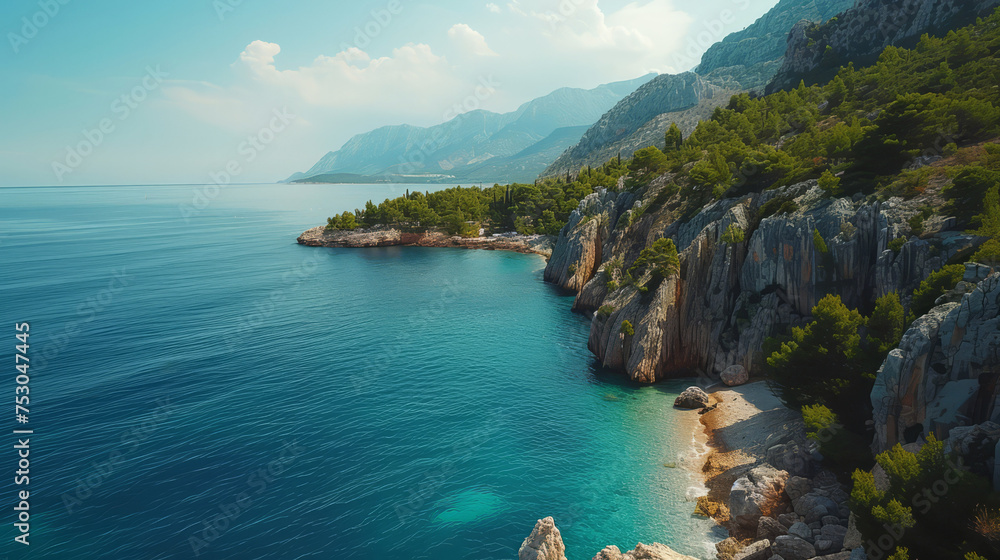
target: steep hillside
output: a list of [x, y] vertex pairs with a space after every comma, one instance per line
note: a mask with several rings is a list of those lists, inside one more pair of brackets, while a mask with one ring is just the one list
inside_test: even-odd
[[853, 6], [853, 0], [781, 0], [777, 5], [745, 29], [731, 34], [709, 48], [703, 56], [700, 64], [694, 71], [700, 74], [706, 74], [718, 69], [736, 66], [747, 67], [764, 62], [778, 61], [784, 55], [789, 32], [796, 23], [803, 20], [821, 22]]
[[[500, 114], [480, 110], [462, 114], [443, 124], [427, 128], [406, 125], [388, 126], [353, 137], [339, 150], [329, 153], [306, 172], [293, 175], [290, 180], [305, 180], [323, 174], [396, 175], [410, 176], [442, 174], [457, 178], [467, 178], [486, 169], [500, 174], [482, 179], [489, 180], [505, 180], [508, 172], [523, 177], [526, 169], [537, 167], [532, 156], [523, 162], [517, 154], [548, 138], [560, 129], [591, 125], [617, 102], [653, 77], [649, 75], [639, 79], [603, 85], [591, 90], [564, 88], [524, 104], [512, 113]], [[549, 149], [566, 137], [564, 130], [537, 151]], [[482, 163], [506, 158], [506, 163], [494, 162], [487, 169]]]
[[685, 134], [689, 133], [700, 120], [708, 117], [717, 106], [726, 104], [732, 93], [764, 88], [779, 68], [789, 30], [799, 20], [824, 21], [852, 5], [854, 0], [782, 0], [753, 24], [741, 31], [729, 35], [708, 49], [698, 67], [693, 72], [659, 76], [623, 100], [597, 122], [578, 144], [563, 154], [544, 172], [543, 176], [556, 176], [575, 172], [585, 165], [598, 165], [621, 152], [624, 157], [630, 157], [635, 150], [650, 145], [663, 146], [662, 132], [673, 122], [677, 122]]
[[512, 156], [490, 159], [481, 164], [471, 165], [463, 172], [469, 182], [494, 182], [499, 177], [511, 182], [532, 182], [560, 155], [572, 146], [578, 143], [590, 126], [583, 126], [559, 128], [547, 137]]
[[796, 86], [803, 79], [807, 83], [824, 82], [833, 77], [839, 67], [848, 63], [869, 64], [889, 45], [912, 46], [923, 33], [940, 34], [971, 23], [979, 16], [988, 14], [1000, 0], [860, 0], [856, 5], [833, 20], [820, 24], [809, 21], [798, 22], [787, 39], [787, 49], [782, 66], [767, 88], [768, 93]]

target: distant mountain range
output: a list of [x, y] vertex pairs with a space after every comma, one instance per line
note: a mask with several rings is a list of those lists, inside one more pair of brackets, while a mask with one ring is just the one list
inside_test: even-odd
[[327, 154], [308, 171], [294, 174], [287, 180], [298, 182], [355, 182], [514, 181], [531, 182], [560, 154], [578, 142], [588, 128], [617, 103], [657, 75], [651, 74], [638, 79], [602, 85], [593, 89], [564, 88], [524, 104], [513, 112], [502, 114], [481, 110], [465, 113], [443, 124], [426, 128], [407, 125], [387, 126], [353, 137], [339, 150]]
[[587, 165], [600, 165], [619, 154], [628, 158], [638, 149], [652, 145], [664, 147], [664, 130], [675, 121], [687, 135], [718, 106], [726, 105], [733, 94], [749, 91], [773, 91], [829, 78], [841, 64], [869, 62], [885, 45], [913, 43], [921, 33], [950, 28], [996, 4], [999, 0], [898, 0], [888, 4], [882, 0], [782, 0], [747, 28], [731, 34], [709, 48], [693, 71], [672, 75], [649, 75], [635, 80], [604, 85], [591, 90], [565, 88], [525, 104], [513, 113], [471, 112], [435, 127], [389, 126], [354, 137], [339, 150], [326, 155], [309, 171], [291, 176], [292, 181], [341, 182], [529, 182], [541, 177], [575, 173]]

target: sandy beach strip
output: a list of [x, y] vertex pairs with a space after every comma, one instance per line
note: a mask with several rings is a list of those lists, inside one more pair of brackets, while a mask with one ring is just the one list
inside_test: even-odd
[[721, 525], [726, 525], [730, 518], [728, 504], [729, 494], [734, 482], [747, 471], [763, 459], [769, 447], [791, 431], [801, 429], [801, 415], [797, 412], [786, 408], [763, 380], [736, 387], [719, 386], [708, 391], [716, 407], [701, 416], [705, 436], [710, 449], [701, 468], [708, 494], [698, 500], [698, 512], [711, 516]]

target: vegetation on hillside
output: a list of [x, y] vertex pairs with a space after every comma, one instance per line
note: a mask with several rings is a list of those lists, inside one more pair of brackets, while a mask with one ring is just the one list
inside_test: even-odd
[[487, 188], [473, 187], [456, 187], [436, 192], [407, 192], [405, 196], [385, 200], [377, 205], [369, 200], [364, 209], [355, 210], [353, 224], [343, 215], [328, 220], [328, 229], [354, 229], [358, 227], [388, 226], [416, 230], [441, 229], [455, 235], [476, 235], [481, 227], [491, 231], [516, 231], [522, 234], [558, 234], [581, 199], [600, 187], [616, 186], [619, 178], [628, 173], [628, 167], [615, 158], [602, 167], [585, 169], [574, 179], [549, 179], [532, 184], [495, 185]]
[[868, 399], [878, 369], [888, 352], [898, 344], [904, 329], [904, 313], [898, 295], [890, 294], [879, 299], [871, 316], [867, 318], [843, 304], [839, 296], [827, 295], [812, 310], [813, 321], [803, 328], [795, 327], [788, 336], [769, 339], [765, 344], [765, 352], [769, 354], [765, 368], [777, 396], [793, 409], [811, 405], [823, 405], [839, 418], [847, 429], [863, 434], [865, 422], [871, 417]]

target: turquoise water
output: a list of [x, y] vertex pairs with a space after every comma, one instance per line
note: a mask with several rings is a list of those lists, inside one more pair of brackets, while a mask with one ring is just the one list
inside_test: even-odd
[[[0, 297], [8, 344], [0, 353], [12, 362], [14, 322], [31, 322], [32, 523], [30, 548], [14, 545], [9, 507], [1, 555], [31, 559], [271, 558], [512, 559], [537, 518], [552, 514], [564, 535], [570, 560], [588, 559], [607, 544], [630, 548], [638, 541], [667, 543], [682, 552], [701, 556], [711, 536], [711, 524], [690, 515], [690, 472], [664, 464], [683, 463], [691, 454], [689, 418], [670, 406], [684, 382], [635, 387], [596, 367], [586, 348], [588, 320], [569, 311], [573, 298], [542, 282], [543, 260], [538, 256], [452, 249], [394, 248], [359, 250], [308, 248], [295, 244], [296, 235], [336, 212], [402, 193], [405, 187], [260, 185], [197, 193], [192, 186], [0, 189]], [[0, 495], [9, 504], [15, 493], [12, 476], [2, 476]], [[7, 372], [1, 390], [13, 395], [15, 374]], [[2, 462], [12, 468], [16, 458], [9, 452]]]

